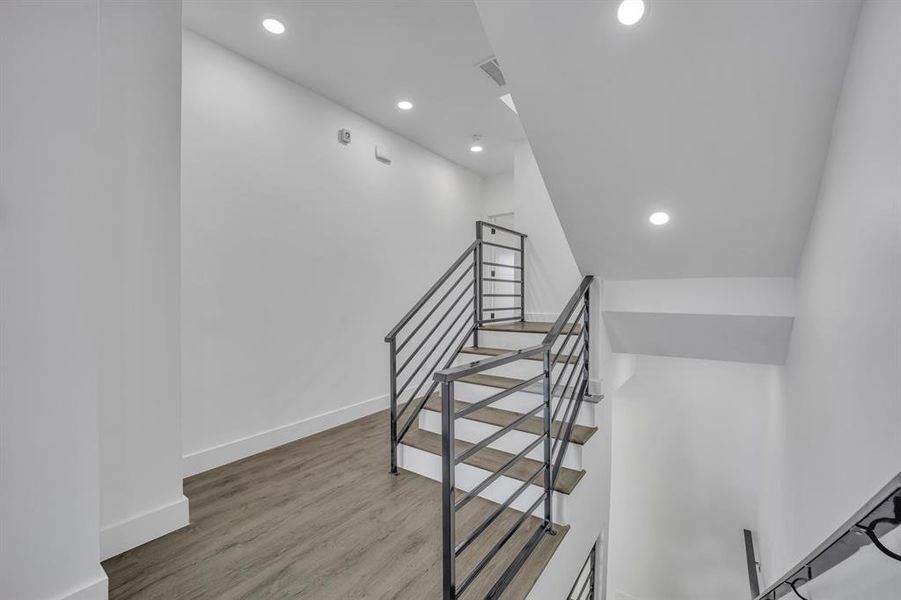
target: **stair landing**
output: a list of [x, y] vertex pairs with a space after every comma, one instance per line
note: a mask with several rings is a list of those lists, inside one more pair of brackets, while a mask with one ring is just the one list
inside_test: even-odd
[[[191, 507], [191, 525], [103, 562], [109, 578], [109, 597], [113, 600], [187, 599], [196, 600], [280, 599], [351, 600], [363, 598], [388, 598], [407, 600], [441, 597], [441, 519], [440, 484], [422, 476], [402, 471], [396, 476], [388, 474], [388, 415], [382, 412], [187, 479], [184, 488]], [[568, 530], [559, 526], [557, 536], [545, 536], [503, 595], [503, 599], [524, 599]], [[463, 598], [482, 598], [540, 522], [531, 517], [493, 560]], [[459, 540], [498, 505], [477, 497], [457, 517]], [[500, 534], [492, 529], [465, 551], [458, 562], [457, 573], [462, 578]], [[504, 532], [522, 513], [509, 511], [490, 526]]]

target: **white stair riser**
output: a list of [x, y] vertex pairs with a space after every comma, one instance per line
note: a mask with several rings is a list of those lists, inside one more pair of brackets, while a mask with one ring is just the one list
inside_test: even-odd
[[[479, 340], [479, 346], [495, 348], [516, 349], [521, 349], [541, 344], [546, 334], [542, 334], [518, 332], [488, 331], [480, 330], [478, 334]], [[555, 352], [559, 350], [565, 339], [566, 335], [561, 335], [555, 343], [552, 349]], [[567, 351], [573, 348], [575, 340], [571, 339], [579, 334], [574, 333], [568, 341], [566, 347]]]
[[[491, 405], [492, 407], [517, 412], [522, 414], [538, 406], [542, 401], [542, 395], [529, 392], [518, 391], [500, 399]], [[454, 393], [457, 398], [466, 402], [475, 402], [503, 391], [498, 388], [459, 382], [454, 383]], [[595, 404], [590, 402], [583, 402], [576, 423], [581, 425], [594, 426], [595, 422]], [[553, 405], [555, 410], [560, 398], [555, 398]], [[557, 420], [562, 420], [563, 414], [558, 414]]]
[[[398, 463], [401, 468], [440, 482], [442, 478], [441, 456], [403, 444], [399, 444]], [[481, 492], [479, 496], [500, 504], [504, 502], [523, 485], [522, 481], [504, 476], [501, 476], [487, 488]], [[472, 489], [493, 473], [489, 471], [461, 463], [455, 469], [455, 483], [458, 490], [468, 491]], [[552, 500], [552, 522], [567, 526], [566, 511], [567, 495], [554, 492]], [[523, 512], [537, 500], [542, 491], [541, 487], [532, 485], [512, 504], [512, 508]], [[543, 518], [543, 505], [540, 505], [533, 513], [536, 517]], [[540, 474], [535, 481], [544, 481]]]
[[[472, 443], [477, 443], [499, 430], [501, 427], [463, 418], [455, 420], [455, 438]], [[509, 432], [488, 446], [512, 454], [517, 454], [527, 446], [535, 441], [537, 435], [515, 430]], [[442, 431], [440, 413], [429, 410], [423, 410], [420, 414], [419, 424], [420, 428], [440, 435]], [[569, 444], [562, 466], [578, 470], [582, 470], [582, 446], [577, 444]], [[540, 444], [526, 456], [541, 462], [544, 456], [543, 444]]]
[[[484, 372], [485, 374], [523, 379], [530, 379], [542, 373], [543, 365], [542, 361], [524, 360], [519, 360], [514, 362], [499, 366]], [[487, 356], [467, 353], [461, 353], [455, 359], [455, 365], [461, 365], [488, 358]], [[553, 372], [555, 377], [559, 376], [563, 369], [564, 365], [561, 361], [554, 366]], [[578, 369], [578, 364], [574, 366]], [[567, 370], [567, 377], [569, 373]]]

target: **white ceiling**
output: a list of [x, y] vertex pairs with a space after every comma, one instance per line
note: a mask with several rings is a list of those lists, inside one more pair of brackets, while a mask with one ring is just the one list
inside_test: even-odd
[[[513, 142], [525, 137], [517, 116], [498, 99], [505, 92], [477, 68], [477, 64], [493, 55], [473, 2], [422, 2], [219, 0], [184, 0], [183, 16], [185, 27], [343, 105], [458, 164], [485, 175], [512, 170]], [[284, 22], [288, 31], [279, 37], [262, 30], [261, 19], [272, 16]], [[472, 134], [483, 134], [485, 151], [475, 156], [469, 149]], [[396, 109], [399, 99], [411, 99], [416, 107], [407, 113]]]
[[[581, 271], [614, 279], [723, 276], [793, 276], [816, 199], [836, 105], [859, 10], [858, 0], [819, 2], [788, 0], [732, 0], [728, 2], [649, 0], [646, 20], [629, 29], [616, 22], [617, 1], [577, 2], [568, 1], [500, 2], [476, 0], [484, 28], [502, 64], [528, 138]], [[672, 214], [670, 225], [655, 229], [647, 223], [648, 214], [661, 209]]]

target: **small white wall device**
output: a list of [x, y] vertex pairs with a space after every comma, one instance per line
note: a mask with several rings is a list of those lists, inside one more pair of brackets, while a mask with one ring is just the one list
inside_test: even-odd
[[340, 129], [338, 133], [338, 141], [343, 144], [346, 145], [350, 144], [351, 140], [351, 132], [347, 129]]

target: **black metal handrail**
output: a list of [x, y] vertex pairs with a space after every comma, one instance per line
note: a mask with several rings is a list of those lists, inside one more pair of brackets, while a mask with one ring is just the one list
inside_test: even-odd
[[[524, 318], [525, 277], [524, 256], [526, 234], [504, 227], [481, 221], [476, 221], [476, 238], [442, 274], [385, 337], [389, 347], [390, 472], [397, 473], [397, 449], [406, 434], [416, 422], [421, 411], [438, 386], [432, 377], [437, 369], [449, 367], [470, 336], [473, 346], [478, 346], [478, 331], [481, 324], [492, 322], [507, 321]], [[519, 254], [518, 264], [509, 265], [483, 261], [482, 244], [498, 245], [483, 240], [484, 228], [489, 228], [489, 236], [501, 231], [519, 237], [519, 247], [508, 247]], [[500, 281], [520, 286], [517, 294], [483, 294], [484, 280]], [[509, 268], [520, 274], [509, 279], [493, 277], [484, 278], [485, 265]], [[519, 306], [504, 307], [498, 306], [484, 307], [484, 298], [509, 297], [519, 298]], [[509, 313], [499, 318], [483, 319], [483, 312]], [[405, 381], [398, 386], [399, 378]]]
[[439, 278], [429, 289], [391, 330], [385, 337], [385, 342], [389, 342], [395, 339], [401, 330], [429, 300], [441, 286], [460, 265], [470, 257], [480, 242], [474, 241], [470, 245]]
[[[479, 241], [473, 241], [391, 330], [385, 338], [389, 348], [390, 473], [397, 473], [397, 447], [418, 418], [421, 410], [438, 385], [431, 378], [436, 369], [449, 366], [470, 336], [474, 336], [478, 324], [477, 301], [477, 273]], [[401, 419], [406, 412], [406, 419], [401, 425]], [[399, 378], [406, 380], [398, 386]], [[403, 339], [398, 338], [408, 329]], [[400, 354], [406, 350], [405, 358]], [[425, 386], [425, 393], [419, 395]], [[437, 359], [431, 360], [437, 353]]]
[[572, 588], [567, 596], [567, 600], [596, 600], [596, 582], [597, 542], [595, 542], [590, 549], [589, 554], [574, 582]]
[[[545, 534], [553, 533], [553, 497], [556, 479], [564, 459], [589, 382], [589, 341], [590, 287], [593, 277], [585, 276], [541, 344], [437, 371], [432, 378], [441, 386], [442, 441], [442, 508], [443, 596], [445, 600], [455, 599], [467, 589], [484, 568], [523, 525], [529, 516], [543, 504], [542, 524], [528, 539], [491, 589], [487, 598], [495, 598], [503, 591]], [[512, 431], [523, 421], [539, 412], [543, 413], [543, 432], [537, 439], [457, 500], [455, 481], [456, 466]], [[541, 404], [522, 412], [521, 416], [474, 444], [458, 455], [455, 448], [455, 421], [478, 409], [486, 407], [511, 394], [534, 385], [542, 382]], [[458, 545], [456, 539], [456, 513], [537, 447], [543, 445], [542, 465]], [[531, 358], [542, 355], [542, 373], [459, 410], [454, 403], [454, 384], [460, 379], [511, 363]], [[456, 559], [532, 485], [543, 474], [541, 494], [465, 577], [457, 580]], [[565, 352], [570, 352], [556, 376], [554, 368]], [[561, 413], [563, 417], [556, 437], [553, 431], [553, 424]], [[563, 382], [559, 397], [555, 392]]]
[[895, 477], [865, 504], [847, 521], [807, 556], [759, 595], [754, 600], [775, 600], [792, 593], [804, 600], [798, 589], [849, 558], [863, 547], [872, 544], [881, 552], [891, 559], [901, 562], [901, 554], [886, 547], [879, 538], [901, 525], [901, 473]]

